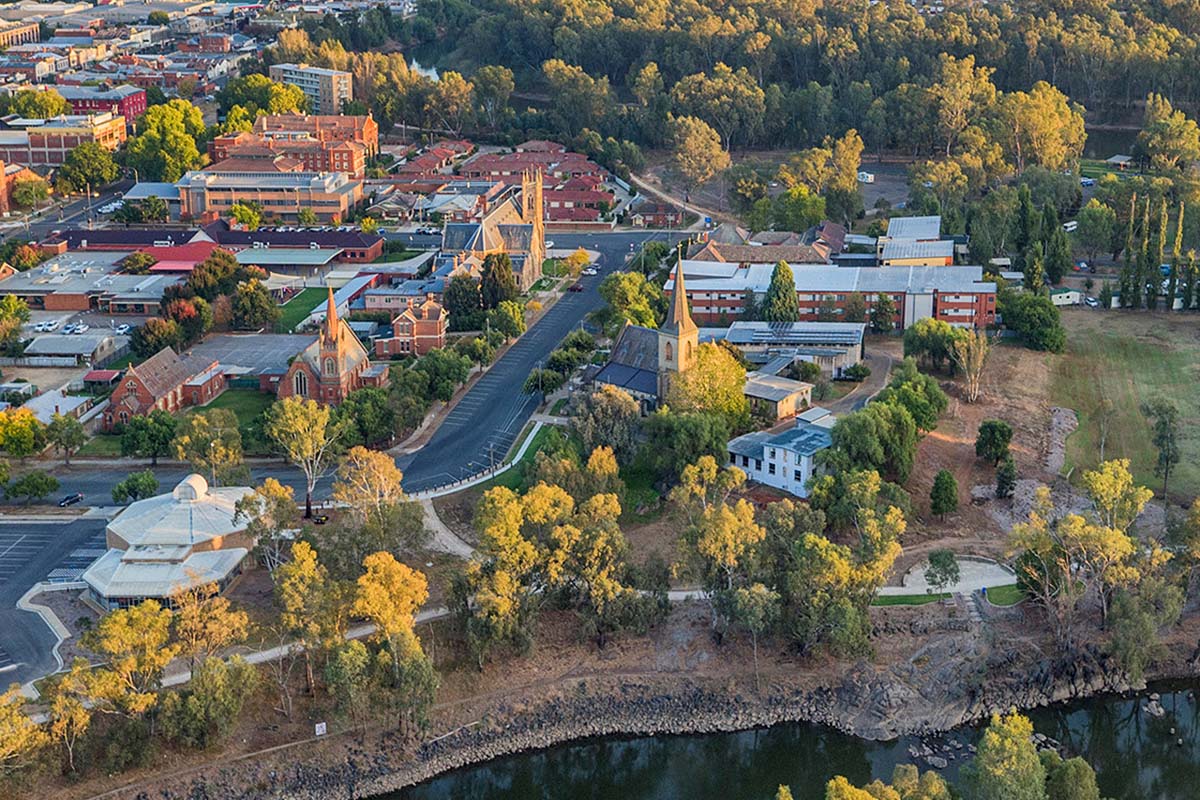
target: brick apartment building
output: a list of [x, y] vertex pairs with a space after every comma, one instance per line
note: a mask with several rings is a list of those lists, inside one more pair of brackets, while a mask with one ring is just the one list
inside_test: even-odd
[[379, 154], [379, 127], [371, 115], [359, 116], [334, 114], [323, 115], [282, 114], [260, 116], [254, 121], [253, 132], [257, 135], [274, 140], [282, 140], [291, 138], [312, 139], [322, 142], [356, 142], [364, 146], [367, 158]]
[[[957, 327], [985, 327], [996, 322], [996, 284], [983, 281], [982, 267], [841, 267], [818, 265], [796, 265], [792, 267], [801, 321], [817, 321], [824, 310], [843, 315], [849, 298], [856, 294], [861, 296], [869, 312], [880, 294], [889, 296], [897, 309], [895, 324], [902, 329], [923, 318], [936, 318]], [[774, 264], [739, 264], [685, 261], [686, 292], [694, 317], [702, 324], [725, 324], [741, 317], [746, 291], [752, 290], [760, 302], [765, 295], [774, 269]], [[669, 293], [673, 290], [674, 280], [668, 280], [665, 290]]]
[[110, 112], [124, 117], [127, 124], [132, 125], [148, 108], [146, 91], [142, 88], [125, 84], [113, 87], [78, 86], [62, 85], [53, 88], [71, 105], [72, 114], [81, 115], [100, 112]]
[[320, 140], [304, 136], [290, 137], [269, 137], [251, 132], [240, 132], [216, 137], [209, 145], [208, 149], [211, 161], [217, 166], [228, 159], [270, 159], [281, 156], [299, 163], [298, 171], [319, 172], [343, 172], [359, 179], [366, 177], [367, 147], [362, 143], [351, 140]]

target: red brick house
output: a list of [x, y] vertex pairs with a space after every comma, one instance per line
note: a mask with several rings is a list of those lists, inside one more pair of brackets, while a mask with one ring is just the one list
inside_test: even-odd
[[332, 287], [330, 287], [325, 321], [317, 340], [296, 356], [278, 387], [278, 397], [300, 396], [330, 405], [338, 405], [353, 391], [368, 386], [383, 386], [387, 384], [388, 374], [387, 365], [371, 365], [367, 351], [347, 323], [338, 316]]
[[207, 404], [225, 389], [225, 377], [217, 362], [194, 358], [183, 359], [168, 346], [141, 364], [128, 368], [112, 394], [109, 407], [104, 412], [104, 428], [108, 431], [125, 424], [132, 418], [159, 409], [174, 413], [188, 406]]
[[392, 337], [375, 340], [375, 355], [379, 357], [414, 354], [419, 356], [445, 346], [445, 339], [449, 315], [445, 308], [431, 296], [422, 301], [409, 306], [392, 320]]

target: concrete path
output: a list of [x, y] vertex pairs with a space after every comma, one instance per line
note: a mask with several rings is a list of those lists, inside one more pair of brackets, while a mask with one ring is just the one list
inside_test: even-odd
[[[961, 577], [958, 582], [942, 590], [954, 594], [970, 594], [986, 588], [1012, 584], [1016, 582], [1016, 575], [1010, 568], [996, 562], [959, 557], [958, 562]], [[928, 567], [928, 561], [923, 561], [915, 565], [904, 575], [901, 586], [884, 586], [879, 591], [880, 595], [901, 595], [924, 594], [934, 591], [925, 579], [925, 571]]]
[[441, 521], [431, 500], [427, 498], [419, 501], [422, 506], [425, 526], [433, 532], [433, 537], [429, 545], [431, 549], [466, 559], [474, 553], [473, 548], [465, 542], [452, 531]]

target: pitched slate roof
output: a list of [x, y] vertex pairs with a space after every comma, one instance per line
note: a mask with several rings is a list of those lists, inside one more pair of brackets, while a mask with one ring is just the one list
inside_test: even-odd
[[641, 394], [655, 396], [658, 390], [658, 332], [653, 329], [627, 324], [620, 333], [612, 349], [609, 360], [594, 377], [596, 382], [609, 384]]
[[206, 366], [198, 364], [198, 360], [180, 358], [171, 347], [166, 347], [140, 364], [128, 368], [127, 376], [136, 375], [149, 393], [159, 399], [168, 394]]

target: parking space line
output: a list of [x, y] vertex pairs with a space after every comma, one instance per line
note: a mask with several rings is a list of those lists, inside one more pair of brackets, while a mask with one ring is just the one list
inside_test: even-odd
[[0, 559], [4, 558], [13, 549], [22, 541], [27, 537], [23, 535], [19, 538], [7, 549], [4, 552], [0, 553]]

